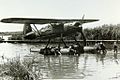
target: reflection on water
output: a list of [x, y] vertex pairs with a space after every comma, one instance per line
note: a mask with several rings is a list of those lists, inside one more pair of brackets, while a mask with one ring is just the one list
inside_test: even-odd
[[71, 56], [62, 56], [56, 57], [50, 56], [46, 56], [45, 59], [47, 66], [46, 64], [46, 69], [47, 67], [48, 71], [51, 71], [49, 73], [51, 74], [49, 75], [50, 74], [47, 75], [52, 77], [50, 78], [74, 78], [72, 77], [80, 78], [84, 76], [85, 75], [81, 76], [80, 77], [81, 72], [78, 76], [78, 74], [76, 74], [78, 69], [79, 57], [75, 56], [77, 57]]
[[68, 55], [50, 56], [45, 56], [40, 54], [36, 52], [29, 53], [31, 52], [29, 50], [31, 47], [38, 48], [45, 45], [41, 44], [43, 45], [37, 44], [15, 44], [5, 43], [1, 43], [0, 45], [1, 55], [0, 53], [1, 57], [3, 54], [4, 56], [9, 58], [14, 57], [17, 55], [19, 55], [25, 60], [23, 61], [30, 62], [31, 60], [31, 64], [29, 66], [28, 64], [29, 70], [30, 70], [34, 73], [39, 73], [35, 76], [42, 76], [42, 78], [47, 79], [73, 79], [90, 80], [114, 80], [112, 79], [119, 80], [120, 78], [120, 66], [119, 61], [120, 55], [118, 51], [118, 54], [114, 54], [112, 50], [107, 52], [107, 54], [94, 54], [86, 53], [82, 54], [79, 56]]
[[[82, 54], [79, 56], [66, 55], [58, 56], [45, 56], [41, 55], [37, 56], [39, 55], [36, 56], [40, 58], [35, 58], [34, 63], [35, 61], [34, 65], [35, 63], [38, 64], [34, 66], [33, 65], [32, 70], [38, 72], [39, 70], [43, 78], [56, 79], [80, 79], [95, 80], [99, 80], [103, 79], [104, 80], [116, 77], [116, 73], [118, 75], [120, 73], [120, 69], [119, 60], [114, 57], [114, 55], [110, 55], [96, 54], [90, 54], [84, 53], [86, 54]], [[112, 72], [113, 70], [113, 74]], [[34, 67], [34, 70], [33, 68]], [[99, 79], [96, 79], [97, 78]]]

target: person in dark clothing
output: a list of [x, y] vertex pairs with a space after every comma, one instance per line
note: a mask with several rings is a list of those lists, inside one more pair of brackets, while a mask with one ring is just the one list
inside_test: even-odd
[[80, 55], [80, 53], [84, 53], [84, 49], [82, 48], [84, 48], [81, 44], [77, 43], [76, 44], [75, 46], [74, 44], [74, 49], [76, 50], [76, 54]]
[[113, 45], [114, 51], [114, 53], [117, 53], [118, 51], [118, 47], [116, 42], [115, 41]]
[[100, 43], [98, 42], [96, 42], [94, 46], [97, 51], [99, 52], [100, 48]]
[[106, 47], [105, 46], [101, 41], [99, 45], [100, 45], [100, 49], [104, 55], [105, 53], [106, 55]]

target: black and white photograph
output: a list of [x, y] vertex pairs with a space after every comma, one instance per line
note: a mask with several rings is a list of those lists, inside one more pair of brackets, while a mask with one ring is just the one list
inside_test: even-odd
[[120, 80], [120, 0], [0, 0], [0, 80]]

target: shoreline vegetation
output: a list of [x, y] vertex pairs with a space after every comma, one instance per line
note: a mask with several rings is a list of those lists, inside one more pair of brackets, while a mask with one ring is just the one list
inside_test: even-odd
[[89, 29], [89, 28], [84, 29], [84, 33], [87, 39], [90, 40], [120, 40], [120, 24], [114, 25], [111, 24], [107, 25], [109, 24], [104, 24], [104, 25], [97, 27]]
[[5, 59], [3, 55], [2, 58], [2, 64], [0, 64], [0, 80], [42, 80], [42, 75], [41, 71], [36, 71], [35, 68], [36, 65], [34, 64], [36, 64], [35, 59], [36, 55], [37, 57], [38, 55], [33, 54], [35, 55], [29, 54], [31, 55], [27, 55], [25, 59], [21, 60], [20, 55], [19, 57], [17, 56], [11, 59], [7, 59], [7, 62], [4, 62], [6, 58]]

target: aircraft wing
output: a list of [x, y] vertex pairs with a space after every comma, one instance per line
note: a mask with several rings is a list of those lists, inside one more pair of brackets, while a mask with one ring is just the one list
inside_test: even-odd
[[98, 21], [98, 19], [54, 19], [40, 18], [4, 18], [6, 19], [2, 19], [1, 22], [6, 23], [15, 23], [26, 24], [24, 23], [33, 24], [41, 24], [54, 23], [64, 23], [73, 22], [77, 21], [83, 23], [87, 23], [91, 22]]

